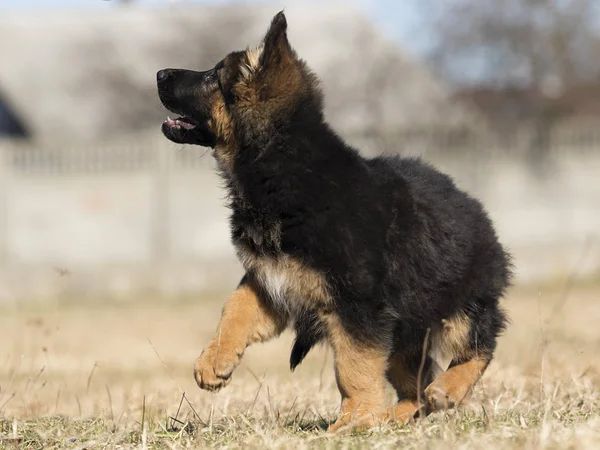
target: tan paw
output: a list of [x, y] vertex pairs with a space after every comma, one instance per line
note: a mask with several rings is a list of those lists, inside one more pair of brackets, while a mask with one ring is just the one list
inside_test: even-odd
[[327, 433], [335, 433], [341, 428], [347, 425], [345, 422], [341, 421], [338, 419], [335, 423], [331, 424], [328, 426]]
[[337, 421], [328, 427], [328, 433], [335, 433], [339, 431], [350, 431], [354, 430], [359, 431], [364, 431], [374, 427], [380, 424], [375, 419], [374, 414], [367, 414], [361, 417], [356, 417], [350, 414], [345, 414], [347, 415], [340, 416]]
[[405, 425], [414, 421], [415, 418], [419, 411], [417, 403], [409, 400], [401, 400], [397, 405], [393, 407], [388, 409], [382, 418], [385, 421], [391, 423], [396, 423], [400, 425]]
[[451, 383], [447, 383], [439, 379], [433, 382], [426, 388], [424, 392], [428, 407], [430, 412], [450, 409], [456, 407], [459, 405], [468, 397], [470, 386], [460, 385], [454, 385]]
[[224, 387], [230, 382], [233, 371], [239, 364], [241, 356], [237, 352], [222, 346], [220, 347], [209, 345], [195, 362], [194, 375], [198, 386], [202, 389], [210, 391], [218, 391]]
[[489, 359], [475, 358], [453, 367], [438, 376], [425, 390], [425, 396], [429, 412], [437, 411], [457, 407], [469, 398], [474, 386], [481, 376], [489, 363]]

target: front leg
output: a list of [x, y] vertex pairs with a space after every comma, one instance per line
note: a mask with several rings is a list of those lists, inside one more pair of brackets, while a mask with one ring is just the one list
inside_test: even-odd
[[287, 320], [279, 314], [266, 302], [259, 286], [249, 276], [245, 276], [238, 288], [227, 301], [224, 306], [220, 322], [215, 335], [196, 362], [194, 372], [195, 378], [200, 388], [211, 391], [218, 391], [229, 383], [233, 371], [238, 366], [246, 348], [253, 343], [266, 341], [282, 333], [286, 326]]
[[362, 428], [369, 428], [380, 423], [382, 414], [385, 410], [385, 375], [388, 363], [389, 352], [377, 346], [356, 341], [345, 329], [336, 315], [330, 314], [325, 320], [330, 341], [334, 351], [336, 379], [342, 399], [340, 416], [336, 422], [329, 427], [329, 432], [334, 432], [346, 426]]

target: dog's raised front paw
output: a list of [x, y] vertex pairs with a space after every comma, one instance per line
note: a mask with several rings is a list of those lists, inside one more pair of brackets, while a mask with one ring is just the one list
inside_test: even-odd
[[239, 364], [241, 356], [237, 352], [222, 346], [209, 345], [202, 353], [195, 363], [194, 374], [197, 384], [202, 389], [215, 392], [218, 391], [229, 384], [233, 371]]

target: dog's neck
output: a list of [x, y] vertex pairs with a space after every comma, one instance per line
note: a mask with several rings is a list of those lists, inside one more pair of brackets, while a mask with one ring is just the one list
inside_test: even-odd
[[[321, 203], [331, 201], [337, 190], [346, 189], [344, 185], [348, 183], [348, 174], [355, 173], [358, 180], [365, 172], [365, 163], [357, 151], [347, 146], [343, 141], [324, 121], [318, 124], [311, 124], [311, 128], [303, 129], [290, 127], [274, 131], [258, 142], [237, 148], [230, 173], [225, 174], [233, 207], [244, 204], [244, 208], [251, 208], [258, 212], [278, 216], [287, 214], [291, 211], [312, 210]], [[307, 191], [307, 186], [320, 186], [312, 192]], [[339, 167], [344, 167], [343, 178], [340, 177]]]

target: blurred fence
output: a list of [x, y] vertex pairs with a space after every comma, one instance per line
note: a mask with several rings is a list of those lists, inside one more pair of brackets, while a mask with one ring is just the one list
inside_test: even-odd
[[[48, 148], [0, 143], [0, 302], [35, 297], [91, 297], [97, 294], [125, 296], [140, 292], [179, 294], [234, 286], [242, 272], [229, 240], [225, 194], [209, 151], [198, 147], [179, 147], [157, 136], [155, 140], [141, 139], [104, 145]], [[348, 137], [350, 141], [372, 155], [378, 148], [397, 149], [404, 154], [420, 154], [454, 177], [458, 185], [483, 200], [496, 224], [501, 239], [514, 254], [518, 280], [529, 281], [556, 277], [563, 278], [575, 270], [578, 276], [594, 275], [600, 272], [600, 131], [588, 128], [584, 134], [553, 134], [542, 160], [525, 157], [521, 148], [530, 148], [531, 136], [510, 136], [510, 140], [482, 136], [435, 133], [407, 133], [387, 137], [385, 142], [363, 136]]]

